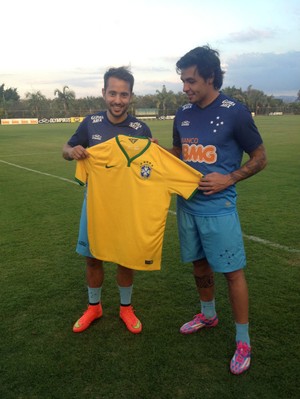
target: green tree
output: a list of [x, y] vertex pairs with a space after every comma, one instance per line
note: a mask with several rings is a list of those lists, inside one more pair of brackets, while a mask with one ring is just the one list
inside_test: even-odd
[[157, 102], [156, 95], [154, 95], [148, 94], [143, 96], [141, 95], [137, 95], [135, 96], [136, 102], [136, 108], [151, 108], [155, 109], [157, 105]]
[[8, 115], [10, 108], [14, 106], [15, 104], [19, 102], [20, 98], [16, 88], [11, 88], [5, 89], [5, 84], [0, 85], [0, 116], [8, 117]]
[[33, 93], [27, 92], [25, 95], [27, 102], [28, 107], [31, 112], [31, 115], [37, 117], [35, 118], [40, 118], [42, 115], [43, 117], [42, 112], [43, 108], [45, 108], [45, 104], [47, 103], [47, 100], [45, 96], [39, 91], [35, 92], [37, 93]]
[[75, 95], [74, 91], [69, 90], [69, 88], [68, 86], [64, 86], [62, 91], [61, 92], [58, 88], [54, 91], [54, 95], [57, 96], [57, 99], [59, 103], [63, 105], [64, 112], [65, 116], [69, 116], [69, 112], [70, 106], [75, 99], [76, 96]]
[[246, 92], [246, 103], [250, 110], [255, 113], [258, 114], [260, 101], [261, 99], [261, 92], [257, 90], [252, 88], [252, 85], [249, 85]]
[[157, 108], [162, 111], [161, 112], [162, 117], [163, 116], [167, 116], [168, 112], [168, 110], [172, 111], [172, 113], [174, 113], [174, 109], [176, 105], [176, 97], [173, 91], [167, 91], [165, 84], [164, 86], [163, 84], [162, 91], [156, 90], [156, 96]]
[[6, 112], [4, 90], [4, 85], [3, 83], [0, 87], [0, 117], [6, 117]]
[[88, 96], [86, 97], [77, 99], [72, 102], [72, 106], [71, 110], [72, 112], [72, 116], [85, 116], [88, 114], [93, 114], [106, 109], [105, 100], [101, 97]]
[[175, 113], [178, 108], [188, 103], [188, 99], [186, 94], [183, 92], [177, 92], [179, 93], [175, 94], [175, 99], [176, 101], [174, 113]]
[[230, 87], [227, 87], [222, 90], [222, 92], [230, 97], [239, 101], [245, 104], [247, 103], [246, 94], [247, 93], [243, 92], [241, 88], [238, 89], [234, 86]]

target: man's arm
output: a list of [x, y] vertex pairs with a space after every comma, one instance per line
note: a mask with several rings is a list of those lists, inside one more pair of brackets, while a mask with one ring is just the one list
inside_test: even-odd
[[87, 152], [85, 148], [80, 145], [74, 146], [76, 147], [72, 147], [68, 144], [66, 144], [63, 146], [63, 150], [62, 154], [63, 158], [69, 161], [74, 160], [74, 159], [77, 160], [84, 159], [88, 157], [89, 157], [89, 153]]
[[265, 168], [267, 164], [266, 152], [264, 147], [262, 143], [258, 148], [249, 154], [250, 159], [239, 169], [235, 171], [230, 174], [233, 182], [232, 184], [236, 183], [242, 180], [246, 179], [259, 172]]
[[249, 153], [249, 160], [244, 164], [237, 170], [226, 175], [214, 172], [207, 175], [202, 178], [199, 185], [199, 190], [203, 191], [204, 195], [211, 195], [223, 190], [228, 187], [240, 181], [248, 178], [259, 172], [266, 167], [267, 161], [265, 149], [262, 144], [257, 148], [253, 152]]

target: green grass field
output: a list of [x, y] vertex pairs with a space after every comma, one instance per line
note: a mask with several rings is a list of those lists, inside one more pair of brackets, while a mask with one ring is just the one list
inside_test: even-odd
[[[299, 327], [300, 249], [299, 174], [300, 116], [283, 116], [278, 117], [257, 117], [256, 122], [262, 134], [267, 150], [269, 163], [267, 169], [258, 175], [238, 184], [240, 218], [242, 223], [248, 260], [246, 275], [249, 283], [251, 336], [253, 351], [251, 371], [239, 377], [229, 374], [229, 362], [234, 350], [234, 326], [228, 300], [226, 283], [222, 274], [216, 277], [217, 291], [216, 302], [220, 322], [217, 328], [189, 336], [179, 334], [179, 327], [199, 311], [198, 299], [194, 284], [191, 265], [183, 265], [180, 261], [176, 217], [169, 213], [165, 235], [162, 270], [158, 272], [136, 272], [133, 301], [137, 314], [143, 322], [143, 333], [136, 336], [129, 333], [118, 317], [119, 300], [115, 277], [115, 265], [106, 264], [106, 278], [102, 294], [104, 317], [82, 334], [72, 334], [72, 325], [86, 307], [87, 301], [84, 260], [75, 253], [79, 218], [84, 189], [73, 182], [75, 163], [62, 160], [61, 147], [75, 130], [76, 125], [0, 126], [0, 211], [1, 247], [0, 289], [1, 311], [0, 336], [0, 399], [65, 399], [74, 398], [107, 399], [272, 398], [299, 398], [299, 380], [297, 376], [300, 364]], [[171, 146], [172, 121], [154, 121], [149, 123], [154, 136], [165, 146]], [[175, 201], [171, 207], [175, 211]]]

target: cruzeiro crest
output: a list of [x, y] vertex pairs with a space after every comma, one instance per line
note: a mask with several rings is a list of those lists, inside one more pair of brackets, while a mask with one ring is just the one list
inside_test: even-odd
[[140, 176], [144, 179], [148, 179], [150, 177], [152, 170], [153, 166], [150, 162], [146, 161], [145, 161], [139, 165], [141, 166], [140, 172]]

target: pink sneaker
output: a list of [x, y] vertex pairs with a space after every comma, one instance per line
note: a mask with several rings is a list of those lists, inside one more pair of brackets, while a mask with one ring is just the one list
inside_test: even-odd
[[195, 332], [199, 330], [199, 329], [206, 328], [215, 327], [218, 323], [218, 318], [216, 314], [213, 318], [207, 318], [201, 313], [194, 315], [194, 319], [186, 323], [180, 328], [180, 332], [183, 334], [190, 334]]
[[230, 372], [236, 375], [242, 374], [244, 372], [249, 369], [250, 365], [251, 357], [251, 348], [248, 344], [244, 342], [238, 341], [237, 344], [236, 350], [230, 364]]

